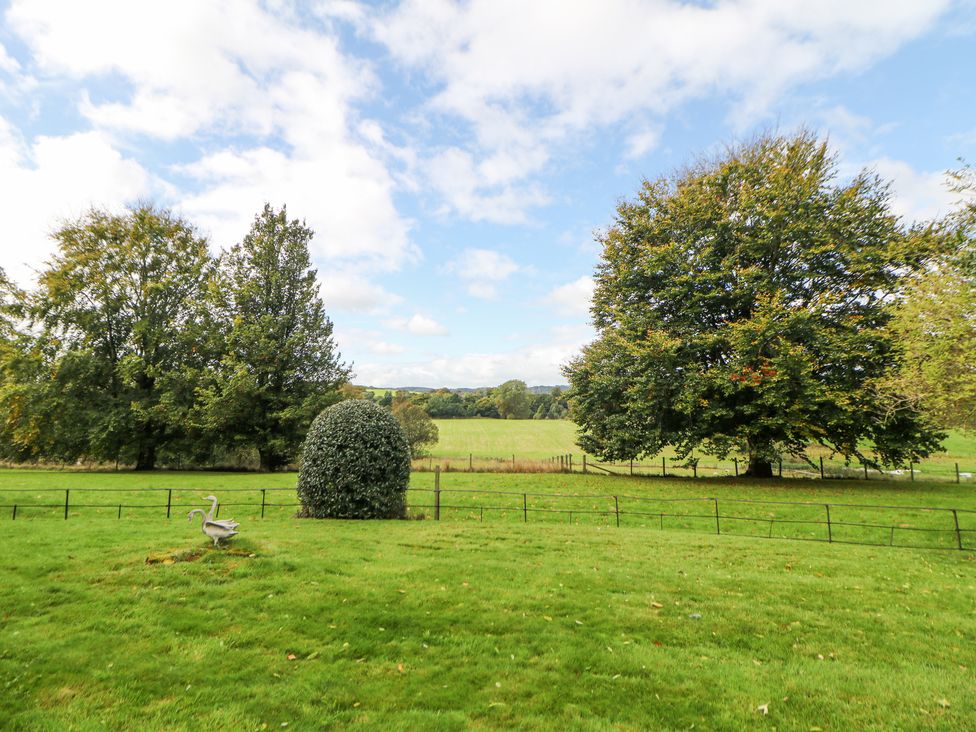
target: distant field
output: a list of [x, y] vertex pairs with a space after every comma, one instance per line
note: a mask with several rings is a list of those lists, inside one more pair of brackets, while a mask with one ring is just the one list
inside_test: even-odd
[[[543, 459], [558, 455], [573, 454], [576, 468], [581, 464], [582, 454], [576, 443], [576, 425], [566, 420], [507, 420], [474, 418], [470, 419], [436, 419], [441, 441], [431, 449], [435, 461], [450, 461], [455, 468], [463, 469], [470, 454], [475, 460], [489, 458], [510, 461], [513, 455], [518, 461]], [[946, 452], [933, 456], [917, 467], [918, 478], [933, 477], [944, 479], [954, 477], [955, 463], [960, 463], [960, 470], [976, 475], [976, 434], [967, 434], [951, 433], [945, 444]], [[814, 466], [792, 463], [790, 470], [814, 473], [822, 455], [828, 470], [840, 471], [844, 469], [843, 461], [816, 447], [808, 452]], [[709, 456], [700, 456], [701, 475], [734, 473], [733, 460], [720, 461]], [[681, 471], [670, 461], [674, 454], [671, 450], [665, 450], [660, 457], [637, 462], [648, 467], [643, 472], [660, 471], [661, 456], [668, 460], [668, 469], [690, 475], [690, 470]], [[861, 474], [859, 465], [853, 465], [851, 478]], [[872, 471], [871, 478], [881, 477]]]

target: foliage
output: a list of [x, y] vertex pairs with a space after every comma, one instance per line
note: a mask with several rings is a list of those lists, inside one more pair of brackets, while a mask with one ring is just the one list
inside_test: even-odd
[[615, 222], [601, 238], [604, 256], [597, 269], [592, 313], [599, 338], [565, 369], [575, 394], [574, 415], [581, 428], [580, 446], [608, 460], [653, 455], [670, 443], [683, 458], [696, 448], [723, 456], [737, 450], [749, 456], [751, 474], [771, 475], [771, 461], [782, 453], [801, 454], [808, 443], [819, 443], [843, 455], [873, 462], [861, 449], [869, 443], [886, 464], [924, 457], [937, 447], [939, 436], [911, 405], [889, 399], [877, 387], [896, 364], [897, 353], [889, 330], [890, 302], [899, 289], [903, 273], [917, 270], [941, 242], [931, 227], [904, 228], [890, 212], [888, 185], [866, 172], [843, 184], [835, 183], [836, 165], [825, 144], [804, 132], [793, 137], [767, 136], [731, 149], [720, 159], [701, 162], [669, 178], [645, 182], [636, 199], [619, 204]]
[[886, 385], [887, 389], [929, 413], [934, 421], [944, 427], [976, 430], [976, 172], [968, 166], [951, 173], [952, 188], [962, 195], [959, 208], [944, 222], [950, 232], [951, 248], [928, 261], [926, 269], [910, 280], [893, 322], [893, 330], [904, 354], [901, 367]]
[[63, 459], [85, 456], [135, 462], [137, 469], [152, 469], [159, 450], [183, 439], [204, 355], [199, 352], [202, 295], [211, 270], [206, 243], [185, 220], [145, 204], [118, 215], [94, 209], [75, 221], [64, 224], [53, 236], [59, 249], [41, 276], [37, 290], [24, 295], [24, 313], [41, 330], [35, 339], [23, 338], [12, 390], [6, 390], [3, 400], [19, 409], [12, 428], [16, 448], [22, 455], [54, 455]]
[[391, 411], [403, 430], [407, 440], [412, 458], [423, 457], [430, 453], [428, 448], [438, 442], [439, 434], [438, 428], [427, 413], [420, 407], [414, 404], [407, 399], [402, 399], [393, 403]]
[[402, 428], [390, 412], [366, 400], [347, 400], [327, 408], [312, 423], [302, 449], [302, 461], [297, 487], [303, 515], [316, 518], [367, 519], [403, 517], [405, 512], [405, 496], [410, 474], [410, 449]]
[[202, 393], [206, 427], [230, 444], [254, 446], [258, 451], [262, 470], [274, 470], [293, 460], [312, 419], [327, 406], [339, 400], [338, 387], [348, 379], [349, 369], [342, 365], [332, 337], [333, 328], [319, 296], [315, 269], [311, 269], [308, 246], [314, 232], [298, 220], [289, 221], [284, 206], [279, 212], [266, 205], [243, 240], [222, 257], [209, 299], [224, 337], [223, 356], [214, 371], [211, 384]]
[[508, 380], [496, 388], [493, 395], [500, 417], [504, 419], [528, 419], [531, 415], [531, 398], [524, 381], [518, 380]]

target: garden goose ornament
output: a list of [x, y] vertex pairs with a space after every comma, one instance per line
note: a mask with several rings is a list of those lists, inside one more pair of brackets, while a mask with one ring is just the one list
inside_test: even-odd
[[215, 496], [208, 496], [207, 499], [212, 501], [211, 510], [209, 514], [205, 513], [202, 509], [194, 509], [188, 513], [188, 520], [192, 521], [194, 514], [199, 513], [202, 519], [202, 532], [213, 540], [214, 546], [218, 548], [220, 540], [224, 539], [228, 539], [238, 534], [236, 529], [239, 524], [231, 520], [220, 521], [212, 518], [218, 504]]

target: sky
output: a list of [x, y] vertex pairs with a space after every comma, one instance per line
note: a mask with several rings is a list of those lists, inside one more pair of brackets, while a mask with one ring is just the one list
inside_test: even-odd
[[601, 253], [595, 236], [612, 223], [617, 202], [634, 196], [644, 178], [653, 179], [760, 132], [810, 129], [830, 139], [842, 178], [868, 167], [892, 182], [892, 207], [907, 221], [939, 217], [954, 206], [944, 172], [976, 157], [976, 4], [973, 0], [713, 0], [506, 0], [367, 2], [348, 0], [169, 0], [163, 3], [104, 0], [0, 0], [0, 267], [26, 287], [54, 252], [50, 232], [93, 206], [115, 211], [138, 202], [153, 202], [186, 218], [208, 237], [214, 254], [240, 241], [266, 201], [315, 229], [311, 251], [342, 359], [354, 366], [354, 383], [375, 386], [491, 386], [516, 377], [532, 385], [565, 383], [559, 368], [595, 336], [588, 319], [591, 276]]

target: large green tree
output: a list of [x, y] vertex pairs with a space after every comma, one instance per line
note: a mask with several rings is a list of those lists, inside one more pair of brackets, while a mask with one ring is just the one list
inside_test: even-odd
[[621, 202], [614, 223], [601, 238], [604, 254], [597, 268], [592, 313], [598, 336], [565, 370], [573, 391], [582, 448], [608, 459], [628, 459], [655, 454], [670, 444], [685, 458], [695, 449], [724, 456], [734, 451], [748, 456], [750, 475], [771, 476], [771, 462], [783, 454], [801, 455], [809, 443], [820, 443], [843, 455], [874, 463], [862, 446], [871, 446], [881, 462], [896, 463], [926, 455], [937, 446], [939, 437], [911, 404], [890, 399], [877, 386], [898, 363], [889, 325], [892, 302], [906, 273], [916, 270], [940, 239], [930, 227], [905, 228], [890, 211], [888, 185], [866, 171], [845, 182], [838, 181], [836, 164], [826, 144], [806, 132], [793, 136], [766, 135], [657, 181], [645, 181], [635, 200]]
[[257, 448], [262, 469], [275, 470], [295, 458], [311, 421], [326, 407], [339, 400], [338, 388], [348, 380], [349, 370], [342, 364], [332, 336], [333, 325], [325, 313], [307, 248], [314, 232], [302, 222], [288, 219], [285, 207], [278, 212], [268, 205], [256, 216], [248, 234], [221, 259], [211, 299], [216, 319], [222, 324], [226, 351], [215, 373], [215, 381], [202, 392], [205, 426], [232, 444]]
[[52, 449], [62, 459], [82, 457], [135, 463], [137, 469], [153, 469], [160, 449], [184, 439], [198, 368], [199, 317], [211, 262], [205, 241], [189, 224], [167, 211], [142, 204], [119, 215], [94, 209], [76, 220], [64, 224], [53, 235], [58, 250], [40, 276], [37, 288], [26, 296], [25, 312], [38, 334], [30, 351], [39, 371], [35, 383], [21, 383], [34, 395], [29, 409], [37, 441], [51, 434], [50, 444], [36, 444], [37, 457], [48, 457]]

